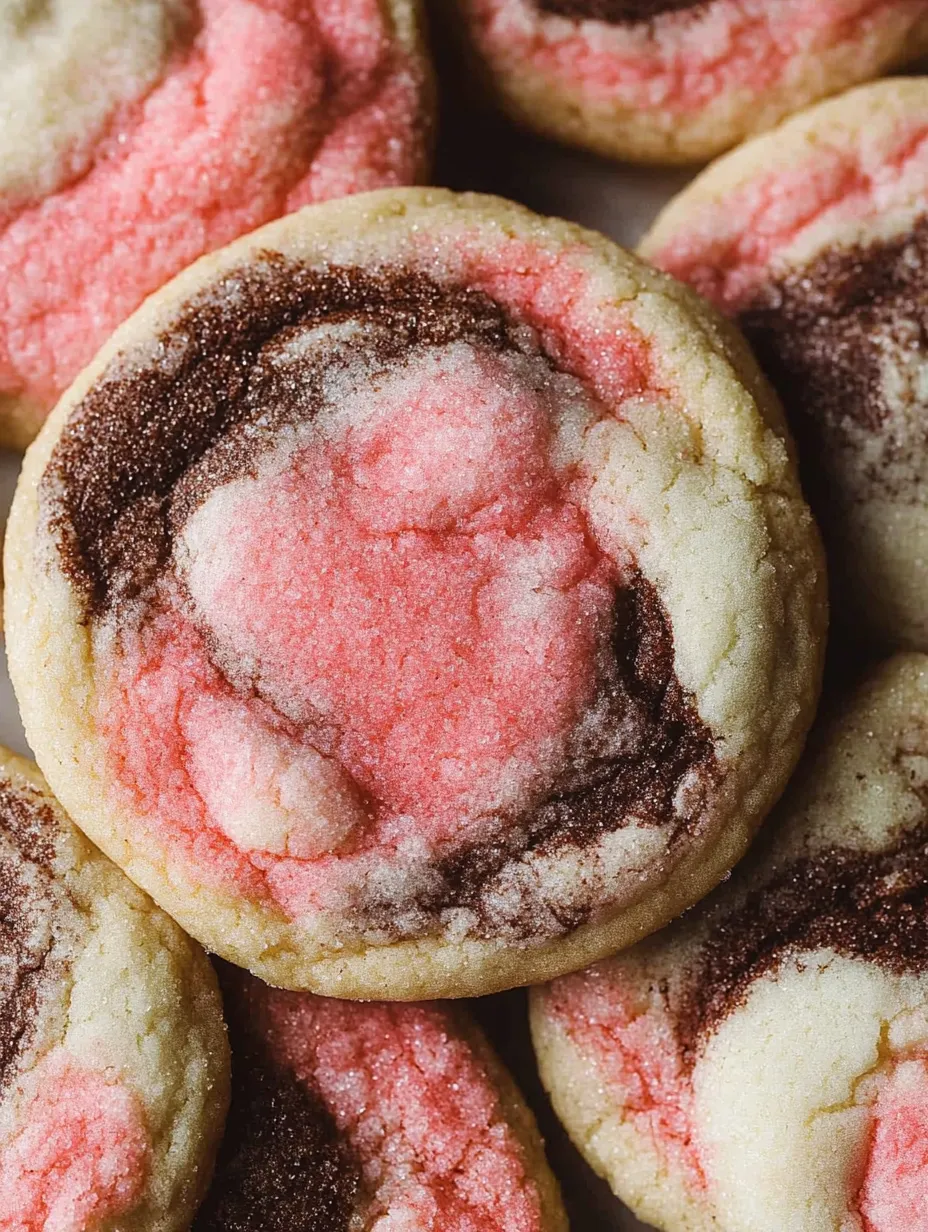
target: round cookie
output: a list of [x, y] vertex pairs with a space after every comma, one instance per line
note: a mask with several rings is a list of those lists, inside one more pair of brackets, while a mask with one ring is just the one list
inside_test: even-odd
[[449, 27], [486, 89], [517, 122], [539, 132], [610, 157], [662, 164], [700, 162], [771, 126], [795, 110], [916, 58], [928, 48], [928, 4], [921, 0], [717, 0], [452, 0]]
[[641, 246], [646, 257], [690, 284], [740, 324], [781, 396], [800, 446], [804, 482], [828, 546], [836, 618], [853, 637], [864, 636], [883, 646], [928, 650], [928, 435], [923, 412], [928, 366], [924, 343], [928, 309], [925, 287], [928, 267], [928, 78], [879, 82], [818, 106], [714, 164], [670, 205]]
[[822, 560], [773, 400], [741, 342], [688, 292], [600, 237], [496, 199], [400, 189], [304, 210], [194, 266], [128, 321], [62, 401], [28, 456], [11, 515], [6, 561], [8, 653], [29, 739], [60, 798], [94, 840], [209, 948], [277, 985], [348, 997], [409, 999], [477, 994], [571, 970], [637, 939], [703, 895], [737, 859], [791, 771], [816, 701], [824, 617]]
[[260, 1228], [265, 1232], [318, 1228], [331, 1232], [434, 1232], [568, 1232], [556, 1182], [549, 1171], [535, 1123], [512, 1082], [480, 1034], [461, 1012], [434, 1004], [358, 1004], [272, 989], [237, 968], [219, 967], [233, 1052], [232, 1104], [212, 1186], [191, 1232], [227, 1232], [231, 1229]]
[[532, 1026], [542, 1076], [563, 1122], [590, 1162], [643, 1219], [668, 1232], [779, 1232], [788, 1227], [810, 1232], [907, 1232], [925, 1226], [928, 1202], [928, 657], [909, 653], [885, 662], [812, 742], [811, 752], [760, 840], [723, 888], [663, 932], [613, 959], [533, 993]]
[[200, 255], [304, 204], [373, 188], [414, 183], [423, 177], [428, 160], [431, 89], [419, 34], [418, 0], [60, 0], [54, 4], [0, 0], [0, 444], [21, 447], [31, 440], [52, 405], [118, 324], [151, 293]]
[[203, 953], [70, 824], [33, 764], [0, 749], [0, 965], [0, 1225], [8, 1232], [79, 1232], [116, 1227], [122, 1232], [168, 1232], [185, 1230], [207, 1186], [228, 1100], [228, 1049], [215, 977]]

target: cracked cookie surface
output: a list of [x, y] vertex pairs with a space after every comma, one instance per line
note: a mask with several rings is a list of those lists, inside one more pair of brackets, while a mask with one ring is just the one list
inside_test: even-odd
[[737, 857], [790, 771], [815, 702], [824, 615], [817, 536], [800, 495], [777, 407], [738, 340], [686, 292], [597, 236], [492, 199], [402, 190], [302, 212], [194, 267], [131, 321], [62, 403], [26, 465], [8, 543], [8, 643], [30, 739], [74, 817], [209, 948], [281, 985], [352, 996], [471, 995], [553, 974], [635, 939], [701, 895]]
[[52, 1228], [70, 1232], [117, 1226], [126, 1232], [167, 1232], [186, 1228], [206, 1185], [221, 1132], [228, 1088], [228, 1053], [216, 980], [203, 953], [70, 824], [33, 764], [0, 749], [0, 959], [4, 971], [0, 999], [0, 1224], [11, 1232], [32, 1232]]
[[928, 247], [928, 218], [923, 207], [928, 176], [928, 81], [918, 79], [878, 82], [816, 107], [714, 164], [666, 208], [641, 247], [650, 260], [693, 286], [740, 324], [780, 395], [799, 443], [805, 488], [821, 524], [829, 552], [835, 617], [849, 634], [888, 648], [928, 649], [924, 560], [928, 536], [928, 440], [924, 420], [928, 310], [924, 287]]
[[536, 992], [532, 1010], [533, 1030], [544, 1080], [571, 1135], [594, 1165], [641, 1217], [670, 1232], [724, 1227], [732, 1232], [762, 1232], [800, 1225], [809, 1232], [899, 1231], [920, 1226], [925, 1217], [928, 1110], [928, 794], [928, 659], [913, 653], [888, 660], [812, 738], [809, 755], [755, 848], [723, 887], [669, 928], [616, 958]]
[[452, 0], [448, 24], [487, 90], [511, 116], [526, 127], [610, 157], [657, 163], [696, 163], [711, 157], [805, 106], [918, 57], [928, 44], [928, 5], [922, 0], [780, 0], [773, 6], [765, 0]]

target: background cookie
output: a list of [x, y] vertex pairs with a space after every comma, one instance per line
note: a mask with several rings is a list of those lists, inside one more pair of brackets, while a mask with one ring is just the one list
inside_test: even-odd
[[5, 0], [0, 5], [0, 57], [5, 65], [0, 91], [0, 443], [22, 446], [31, 439], [51, 405], [111, 332], [150, 293], [198, 256], [300, 205], [366, 189], [417, 182], [428, 158], [429, 87], [419, 39], [416, 0], [72, 0], [52, 5]]
[[319, 1227], [331, 1232], [401, 1229], [442, 1232], [566, 1232], [566, 1218], [531, 1115], [478, 1031], [459, 1012], [435, 1005], [356, 1004], [273, 990], [240, 970], [225, 966], [220, 971], [233, 1052], [233, 1094], [229, 1121], [212, 1188], [194, 1223], [193, 1232], [259, 1227], [266, 1232]]
[[574, 1140], [625, 1201], [660, 1229], [832, 1232], [861, 1227], [888, 1232], [922, 1228], [928, 1215], [928, 925], [928, 658], [910, 654], [885, 663], [824, 731], [759, 843], [725, 886], [669, 929], [606, 963], [536, 992], [532, 1023], [543, 1078]]
[[208, 1181], [226, 1107], [228, 1080], [228, 1052], [215, 978], [203, 953], [69, 823], [33, 765], [0, 749], [0, 966], [0, 1225], [9, 1232], [119, 1228], [121, 1232], [162, 1232], [185, 1229]]
[[397, 190], [303, 211], [196, 265], [133, 317], [62, 402], [26, 461], [7, 537], [7, 632], [11, 669], [30, 740], [70, 812], [121, 865], [209, 947], [277, 984], [354, 997], [467, 995], [554, 975], [633, 941], [702, 895], [737, 858], [790, 771], [816, 698], [823, 613], [819, 550], [769, 395], [740, 344], [687, 293], [601, 238], [494, 199]]
[[773, 6], [765, 0], [452, 0], [454, 24], [448, 31], [466, 45], [473, 64], [499, 102], [516, 120], [534, 130], [612, 157], [651, 162], [696, 162], [714, 155], [807, 104], [917, 57], [928, 45], [928, 5], [922, 0], [779, 0]]
[[827, 540], [836, 618], [853, 636], [866, 636], [885, 645], [928, 649], [928, 435], [923, 408], [928, 367], [924, 343], [928, 314], [925, 273], [928, 256], [928, 78], [879, 82], [817, 107], [719, 161], [669, 205], [641, 246], [643, 254], [687, 282], [740, 323], [781, 395], [799, 442], [805, 485]]

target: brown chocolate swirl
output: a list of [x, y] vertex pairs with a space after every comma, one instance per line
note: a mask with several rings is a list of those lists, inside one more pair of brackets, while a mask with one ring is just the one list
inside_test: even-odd
[[55, 881], [53, 869], [57, 823], [50, 807], [38, 798], [31, 798], [7, 782], [0, 782], [0, 963], [4, 972], [0, 987], [0, 1096], [11, 1083], [34, 1041], [44, 992], [63, 975], [63, 959], [56, 953], [57, 923], [65, 893]]
[[[268, 253], [193, 298], [175, 325], [161, 336], [147, 363], [139, 353], [116, 361], [85, 397], [63, 432], [41, 486], [66, 571], [83, 599], [88, 619], [104, 616], [119, 602], [140, 596], [170, 562], [175, 526], [216, 486], [246, 471], [257, 453], [273, 446], [276, 433], [285, 425], [313, 419], [322, 402], [321, 383], [327, 364], [308, 362], [299, 368], [299, 388], [294, 388], [293, 372], [273, 364], [273, 348], [290, 330], [354, 320], [381, 327], [369, 343], [383, 365], [401, 360], [412, 348], [468, 339], [494, 349], [517, 346], [515, 330], [500, 307], [482, 293], [463, 288], [446, 290], [423, 275], [400, 270], [368, 272], [357, 267], [314, 269]], [[198, 477], [175, 507], [175, 490], [186, 475]]]
[[[928, 972], [928, 820], [900, 834], [880, 852], [836, 847], [781, 864], [730, 911], [718, 913], [709, 908], [709, 928], [695, 967], [688, 973], [682, 998], [673, 1009], [683, 1055], [692, 1065], [702, 1041], [743, 1002], [754, 980], [775, 971], [787, 958], [827, 948], [845, 957], [869, 960], [895, 974]], [[696, 923], [707, 909], [699, 906], [688, 918]]]
[[545, 12], [576, 20], [591, 20], [616, 25], [631, 25], [649, 22], [660, 16], [706, 7], [710, 0], [537, 0], [538, 7]]
[[[416, 903], [380, 896], [370, 889], [357, 907], [371, 927], [385, 928], [399, 918], [411, 917], [413, 932], [424, 923], [417, 915], [438, 915], [462, 907], [474, 914], [477, 935], [527, 937], [569, 932], [591, 918], [596, 903], [518, 902], [509, 913], [494, 903], [488, 891], [509, 863], [533, 855], [548, 855], [568, 848], [585, 849], [633, 815], [638, 824], [662, 827], [675, 817], [670, 844], [698, 829], [708, 797], [720, 777], [712, 737], [675, 675], [672, 631], [655, 588], [639, 574], [616, 594], [612, 654], [601, 663], [595, 707], [607, 720], [595, 735], [575, 740], [567, 758], [568, 766], [551, 793], [520, 817], [504, 817], [496, 837], [468, 845], [439, 861], [431, 884], [418, 892]], [[623, 747], [613, 747], [611, 736], [621, 726], [633, 733]], [[687, 794], [683, 810], [674, 809], [681, 791]]]
[[361, 1186], [360, 1170], [320, 1095], [270, 1057], [260, 1031], [261, 985], [252, 977], [217, 961], [232, 1049], [232, 1102], [211, 1188], [193, 1224], [192, 1232], [348, 1232], [358, 1205]]
[[[295, 361], [287, 342], [324, 323], [353, 325], [350, 356], [383, 367], [403, 362], [416, 347], [442, 346], [461, 341], [494, 351], [538, 352], [535, 335], [483, 292], [466, 286], [444, 287], [422, 273], [401, 269], [311, 268], [267, 252], [198, 293], [147, 353], [140, 348], [113, 361], [70, 417], [40, 485], [43, 513], [88, 621], [135, 619], [171, 564], [174, 542], [190, 515], [215, 487], [249, 471], [262, 451], [272, 448], [282, 427], [312, 421], [324, 404], [324, 378], [346, 358], [337, 345], [303, 347]], [[368, 885], [352, 907], [359, 926], [398, 935], [418, 935], [451, 909], [468, 909], [476, 932], [520, 938], [564, 933], [593, 914], [598, 895], [582, 908], [554, 903], [539, 911], [521, 899], [508, 915], [488, 905], [488, 893], [505, 867], [534, 854], [586, 848], [633, 816], [639, 824], [669, 828], [668, 844], [699, 828], [720, 775], [712, 735], [675, 675], [672, 628], [654, 587], [635, 573], [615, 593], [614, 636], [602, 657], [596, 707], [606, 718], [604, 740], [576, 735], [562, 778], [521, 816], [481, 818], [483, 838], [438, 855], [426, 881], [397, 900]], [[631, 733], [617, 748], [616, 731]]]
[[827, 516], [829, 500], [844, 503], [878, 495], [900, 500], [917, 500], [928, 471], [928, 422], [925, 417], [922, 375], [928, 344], [928, 218], [923, 218], [904, 236], [863, 246], [835, 246], [765, 285], [740, 317], [740, 323], [781, 396], [801, 445], [807, 486]]

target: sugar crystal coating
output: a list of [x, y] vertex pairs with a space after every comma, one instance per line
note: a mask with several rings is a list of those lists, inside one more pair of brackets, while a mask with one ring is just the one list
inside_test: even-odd
[[48, 1060], [39, 1093], [26, 1110], [23, 1128], [5, 1144], [0, 1161], [0, 1223], [11, 1232], [83, 1232], [131, 1211], [147, 1183], [150, 1143], [139, 1103], [124, 1085], [108, 1082], [104, 1074], [77, 1070], [65, 1063]]
[[559, 1110], [595, 1165], [642, 1218], [669, 1230], [717, 1225], [736, 1232], [766, 1232], [799, 1225], [811, 1232], [897, 1232], [922, 1226], [928, 1211], [928, 1090], [925, 1061], [928, 1044], [928, 843], [924, 707], [928, 661], [922, 654], [888, 659], [821, 731], [777, 818], [731, 879], [667, 930], [604, 963], [554, 982], [536, 995], [534, 1026], [542, 1071]]
[[[54, 401], [115, 326], [151, 292], [194, 259], [290, 209], [351, 192], [414, 181], [424, 151], [422, 68], [398, 40], [379, 0], [202, 0], [191, 23], [180, 23], [177, 44], [156, 73], [141, 77], [130, 105], [115, 109], [73, 175], [43, 200], [22, 202], [7, 210], [0, 196], [0, 394], [45, 407]], [[58, 37], [76, 40], [77, 33], [65, 29]]]
[[907, 1228], [917, 1229], [928, 1217], [928, 1073], [924, 1060], [911, 1059], [900, 1064], [879, 1094], [875, 1109], [875, 1120], [860, 1199], [860, 1208], [867, 1232], [894, 1232]]
[[921, 80], [874, 83], [797, 117], [778, 132], [722, 161], [669, 209], [644, 245], [658, 264], [688, 282], [738, 321], [784, 404], [798, 442], [805, 485], [829, 549], [834, 612], [854, 639], [864, 637], [882, 646], [928, 647], [921, 568], [928, 531], [924, 515], [928, 450], [923, 411], [926, 368], [921, 340], [925, 329], [924, 274], [928, 228], [923, 205], [928, 176], [928, 110]]
[[469, 5], [482, 42], [496, 55], [525, 58], [558, 79], [577, 86], [590, 99], [616, 96], [628, 103], [663, 106], [679, 113], [704, 104], [726, 89], [748, 85], [757, 93], [778, 80], [800, 48], [829, 45], [834, 39], [847, 39], [893, 8], [903, 14], [917, 6], [876, 0], [826, 0], [822, 3], [792, 0], [775, 11], [764, 5], [737, 0], [715, 0], [711, 3], [667, 6], [654, 28], [645, 23], [650, 14], [645, 12], [637, 30], [622, 14], [614, 30], [609, 30], [610, 14], [603, 12], [601, 29], [549, 20], [562, 7], [526, 0], [472, 0]]
[[[744, 356], [677, 287], [600, 238], [499, 202], [430, 189], [356, 197], [289, 216], [195, 267], [127, 322], [61, 407], [48, 433], [27, 525], [48, 548], [34, 580], [67, 605], [87, 710], [72, 709], [65, 741], [84, 728], [96, 755], [61, 792], [106, 850], [130, 862], [141, 883], [221, 955], [290, 988], [414, 998], [509, 982], [595, 947], [630, 938], [721, 871], [760, 817], [805, 724], [806, 698], [780, 703], [782, 675], [803, 694], [814, 691], [818, 590], [815, 545], [772, 407], [768, 424]], [[107, 807], [94, 819], [78, 784], [98, 771]], [[797, 632], [781, 654], [781, 625]]]
[[[117, 363], [84, 404], [98, 429], [66, 433], [49, 508], [97, 630], [97, 657], [109, 676], [98, 713], [118, 796], [175, 848], [193, 855], [210, 885], [230, 884], [281, 907], [289, 918], [344, 919], [366, 936], [416, 936], [436, 926], [517, 935], [564, 931], [593, 911], [612, 858], [596, 849], [613, 828], [654, 829], [649, 846], [673, 841], [660, 830], [695, 825], [716, 777], [711, 737], [674, 676], [672, 632], [657, 595], [617, 540], [594, 533], [587, 510], [591, 477], [582, 458], [588, 433], [607, 414], [602, 400], [633, 395], [648, 378], [648, 354], [614, 308], [604, 307], [605, 330], [584, 306], [585, 275], [572, 250], [562, 262], [518, 240], [505, 241], [505, 262], [475, 245], [459, 250], [470, 282], [444, 287], [412, 269], [307, 268], [266, 257], [191, 303], [166, 368]], [[570, 882], [551, 882], [552, 906], [529, 909], [540, 876], [533, 865], [570, 846], [593, 849]], [[136, 438], [125, 413], [152, 444], [143, 468], [119, 462]]]
[[195, 1225], [196, 1230], [252, 1228], [261, 1219], [276, 1228], [283, 1212], [302, 1227], [329, 1231], [358, 1226], [382, 1232], [429, 1228], [452, 1232], [492, 1232], [504, 1225], [516, 1232], [540, 1232], [556, 1212], [543, 1210], [537, 1176], [533, 1175], [524, 1143], [510, 1121], [483, 1043], [450, 1011], [439, 1006], [345, 1003], [269, 989], [247, 975], [225, 967], [222, 979], [237, 1061], [229, 1134], [212, 1190]]
[[[190, 560], [184, 574], [196, 611], [215, 636], [220, 657], [245, 658], [259, 692], [291, 719], [335, 729], [333, 749], [357, 786], [397, 815], [417, 813], [437, 838], [453, 834], [462, 815], [515, 806], [558, 758], [564, 737], [593, 697], [596, 646], [612, 601], [610, 570], [592, 542], [580, 511], [561, 496], [547, 456], [550, 425], [543, 404], [515, 382], [503, 364], [463, 350], [429, 358], [358, 394], [359, 409], [342, 406], [342, 414], [365, 416], [334, 442], [299, 449], [282, 470], [222, 488], [192, 516], [181, 543]], [[187, 724], [187, 738], [195, 749], [200, 734]]]

